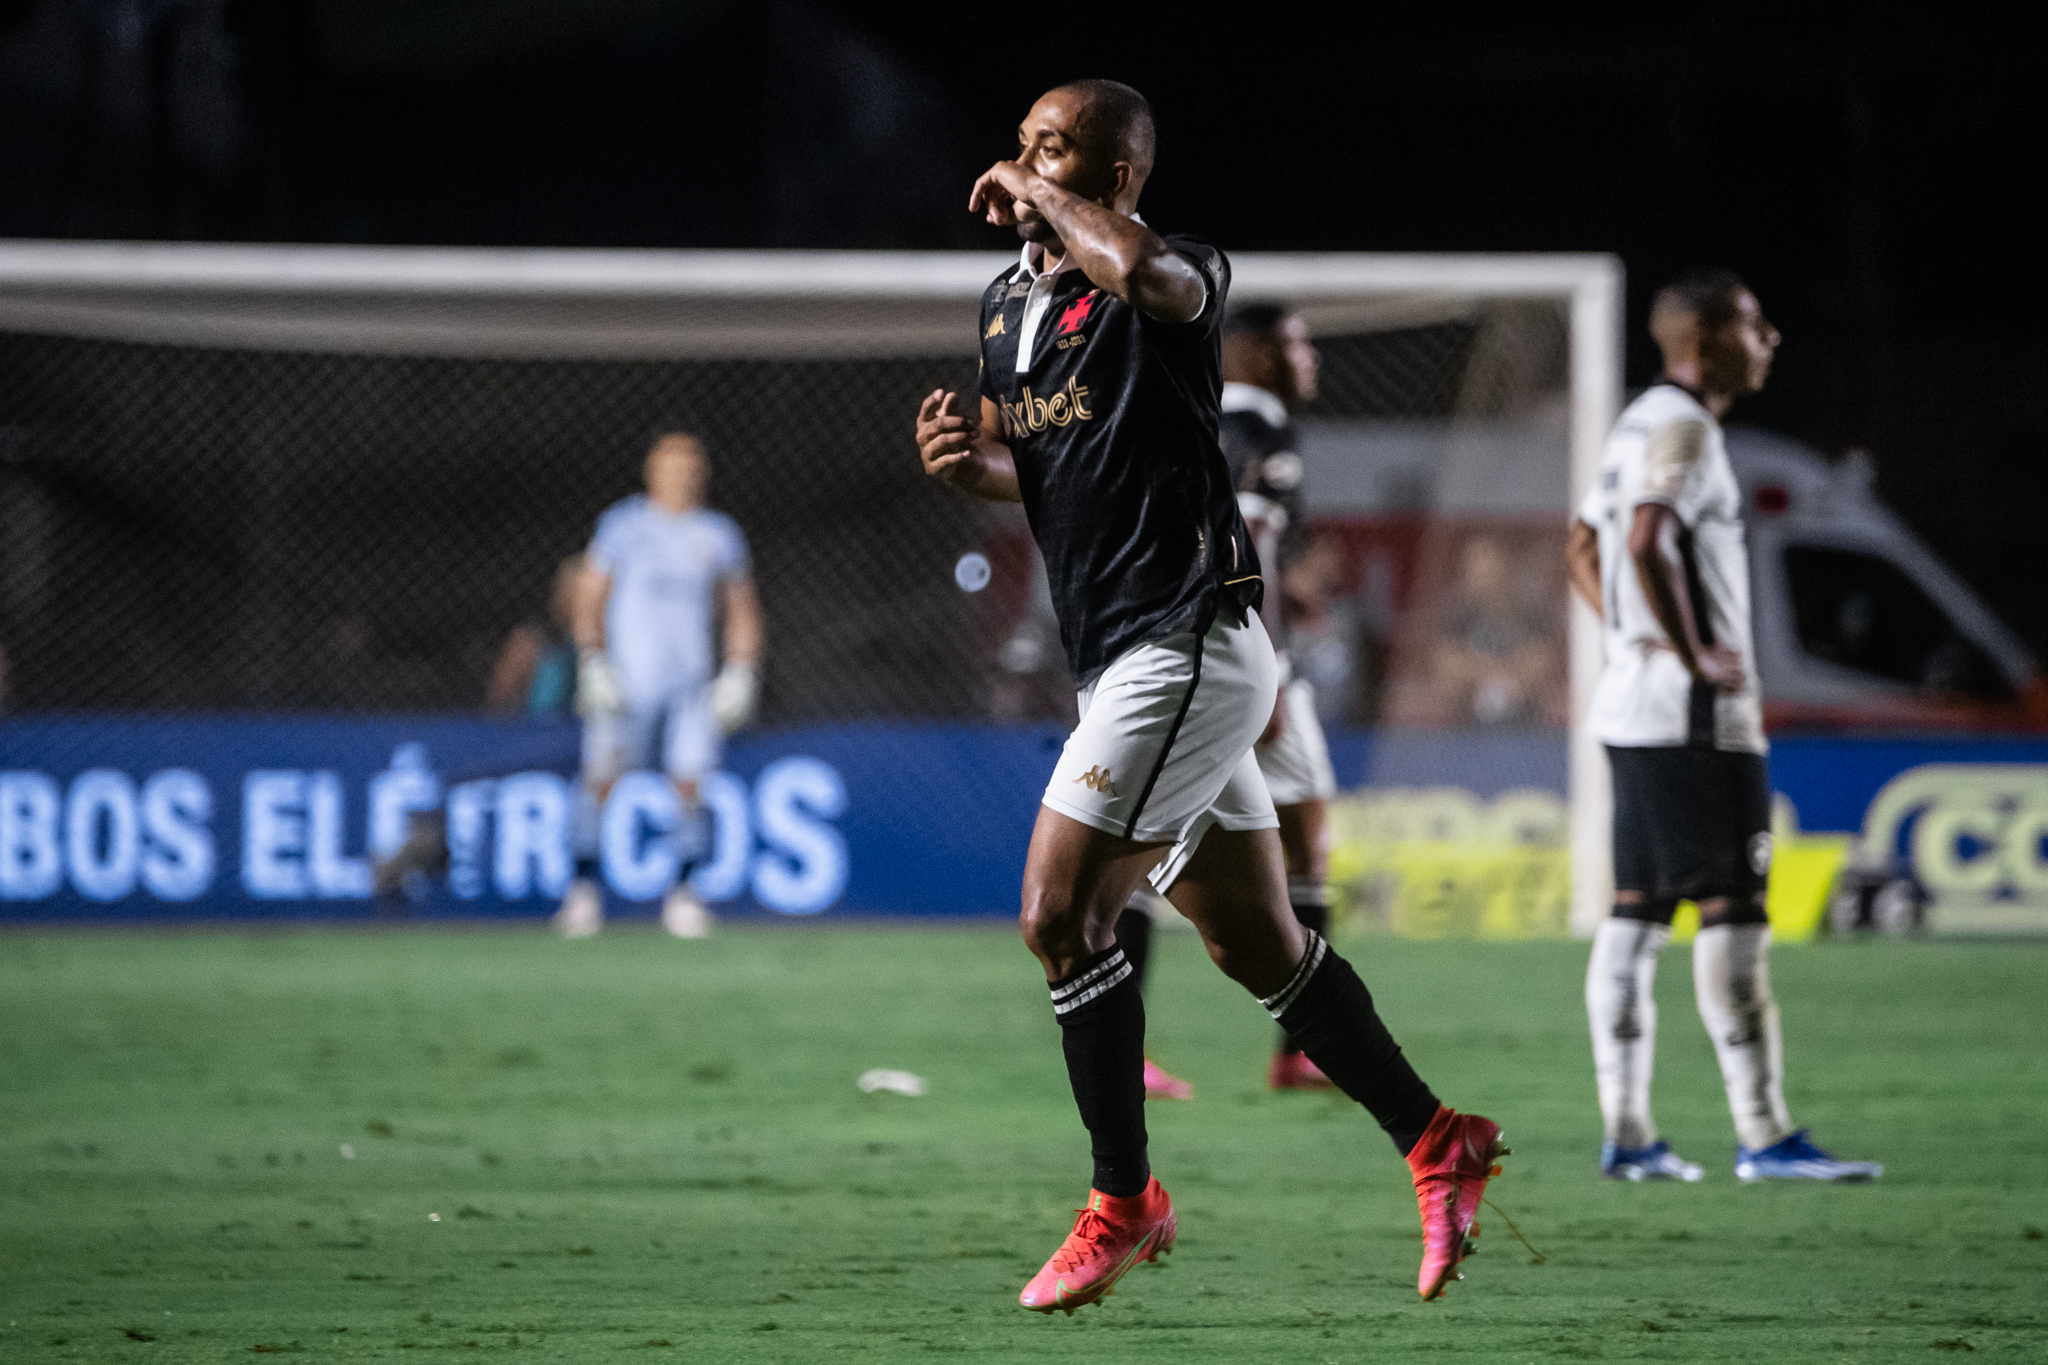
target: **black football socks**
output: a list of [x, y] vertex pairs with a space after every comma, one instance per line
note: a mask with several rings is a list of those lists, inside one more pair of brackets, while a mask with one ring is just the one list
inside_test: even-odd
[[[1291, 907], [1298, 923], [1320, 936], [1326, 934], [1329, 917], [1327, 898], [1323, 883], [1317, 879], [1290, 877], [1288, 882]], [[1283, 1031], [1280, 1049], [1283, 1053], [1292, 1054], [1300, 1051]]]
[[1439, 1101], [1410, 1065], [1377, 1014], [1370, 993], [1349, 963], [1339, 956], [1315, 930], [1307, 932], [1308, 949], [1293, 978], [1280, 992], [1261, 1001], [1289, 1037], [1343, 1092], [1367, 1109], [1406, 1157], [1439, 1109]]
[[1130, 964], [1132, 981], [1142, 990], [1145, 979], [1154, 925], [1150, 913], [1135, 906], [1129, 906], [1121, 912], [1115, 926], [1116, 945], [1124, 951], [1126, 961]]
[[1077, 1106], [1090, 1135], [1094, 1163], [1093, 1188], [1114, 1198], [1141, 1195], [1149, 1181], [1143, 1074], [1145, 1013], [1138, 978], [1123, 946], [1113, 946], [1080, 962], [1069, 975], [1049, 987], [1062, 1035], [1063, 1049]]

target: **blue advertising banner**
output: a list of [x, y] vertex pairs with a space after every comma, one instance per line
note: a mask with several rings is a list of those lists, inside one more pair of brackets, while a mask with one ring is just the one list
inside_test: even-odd
[[[0, 921], [369, 918], [398, 908], [418, 916], [531, 916], [551, 911], [576, 869], [578, 727], [572, 722], [429, 717], [360, 719], [233, 717], [174, 719], [92, 716], [0, 721]], [[1040, 792], [1065, 734], [1057, 728], [846, 726], [751, 732], [729, 747], [725, 767], [702, 784], [711, 838], [692, 882], [723, 913], [944, 915], [1014, 913], [1025, 847]], [[623, 777], [594, 819], [599, 869], [610, 898], [623, 905], [657, 900], [676, 874], [678, 811], [670, 784], [652, 773]], [[414, 814], [433, 812], [446, 820], [447, 872], [414, 881], [398, 903], [373, 904], [373, 864], [403, 844]]]
[[[591, 854], [615, 911], [649, 911], [676, 874], [680, 820], [673, 790], [656, 774], [628, 774], [601, 809], [579, 807], [575, 722], [440, 716], [364, 718], [220, 716], [173, 719], [97, 714], [0, 720], [0, 921], [368, 918], [395, 911], [423, 917], [541, 915], [551, 911], [576, 869], [579, 843]], [[1013, 916], [1028, 834], [1065, 732], [1056, 726], [850, 724], [752, 731], [737, 738], [701, 793], [710, 836], [692, 883], [723, 915]], [[1792, 800], [1805, 830], [1856, 832], [1875, 820], [1888, 855], [1937, 897], [2048, 907], [2048, 739], [1780, 738], [1772, 752], [1773, 786]], [[1530, 792], [1564, 796], [1567, 745], [1561, 733], [1331, 733], [1332, 758], [1342, 789], [1462, 790], [1485, 802]], [[374, 863], [397, 850], [422, 812], [446, 824], [447, 865], [383, 904], [372, 897]]]
[[1904, 772], [1932, 765], [2048, 765], [2048, 738], [2010, 737], [1978, 738], [1852, 738], [1815, 736], [1773, 739], [1771, 757], [1773, 787], [1793, 802], [1805, 830], [1861, 832], [1869, 810], [1883, 788]]

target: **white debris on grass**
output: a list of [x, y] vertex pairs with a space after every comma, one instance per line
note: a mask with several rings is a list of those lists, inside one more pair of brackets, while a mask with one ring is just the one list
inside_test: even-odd
[[926, 1085], [922, 1078], [908, 1071], [878, 1068], [863, 1073], [857, 1080], [858, 1088], [866, 1094], [884, 1090], [915, 1097], [925, 1095]]
[[340, 1154], [343, 1159], [351, 1160], [355, 1159], [355, 1152], [352, 1144], [346, 1143], [342, 1143], [339, 1148]]

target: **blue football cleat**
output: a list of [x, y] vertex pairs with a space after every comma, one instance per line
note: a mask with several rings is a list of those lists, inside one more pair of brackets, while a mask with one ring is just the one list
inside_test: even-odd
[[1601, 1157], [1601, 1173], [1604, 1178], [1630, 1181], [1661, 1180], [1676, 1180], [1689, 1183], [1699, 1181], [1704, 1173], [1699, 1165], [1685, 1161], [1670, 1150], [1668, 1143], [1661, 1140], [1648, 1146], [1637, 1148], [1622, 1148], [1612, 1141], [1604, 1142]]
[[1745, 1183], [1769, 1179], [1802, 1179], [1844, 1183], [1869, 1182], [1883, 1175], [1883, 1165], [1873, 1162], [1839, 1160], [1810, 1141], [1807, 1129], [1800, 1129], [1769, 1147], [1757, 1150], [1739, 1146], [1735, 1169], [1736, 1176]]

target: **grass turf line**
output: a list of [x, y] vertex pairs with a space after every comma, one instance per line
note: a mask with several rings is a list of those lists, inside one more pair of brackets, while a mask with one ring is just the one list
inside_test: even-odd
[[[1664, 955], [1658, 1098], [1664, 1136], [1709, 1170], [1700, 1186], [1615, 1186], [1593, 1178], [1598, 1125], [1581, 1001], [1582, 945], [1348, 944], [1417, 1066], [1449, 1100], [1500, 1118], [1516, 1152], [1494, 1196], [1551, 1259], [1539, 1268], [1484, 1211], [1482, 1251], [1442, 1304], [1415, 1299], [1419, 1235], [1404, 1169], [1380, 1133], [1345, 1101], [1261, 1089], [1271, 1024], [1180, 935], [1162, 938], [1149, 1000], [1154, 1055], [1196, 1085], [1195, 1103], [1150, 1105], [1154, 1162], [1181, 1209], [1182, 1242], [1166, 1269], [1138, 1268], [1106, 1306], [1047, 1320], [1015, 1306], [1016, 1291], [1064, 1234], [1089, 1170], [1042, 987], [1014, 932], [730, 930], [699, 943], [628, 929], [567, 945], [537, 932], [7, 933], [0, 955], [0, 1360], [216, 1361], [290, 1351], [329, 1360], [412, 1359], [411, 1350], [539, 1351], [544, 1359], [900, 1360], [961, 1353], [989, 1360], [1926, 1360], [1971, 1351], [2013, 1360], [2048, 1357], [2048, 1138], [2041, 1121], [2048, 1079], [2048, 946], [1871, 943], [1780, 949], [1773, 965], [1785, 1014], [1793, 1113], [1825, 1144], [1888, 1163], [1886, 1180], [1870, 1188], [1741, 1187], [1732, 1179], [1732, 1138], [1681, 948]], [[915, 1070], [931, 1083], [923, 1099], [858, 1093], [854, 1077], [877, 1065]]]

